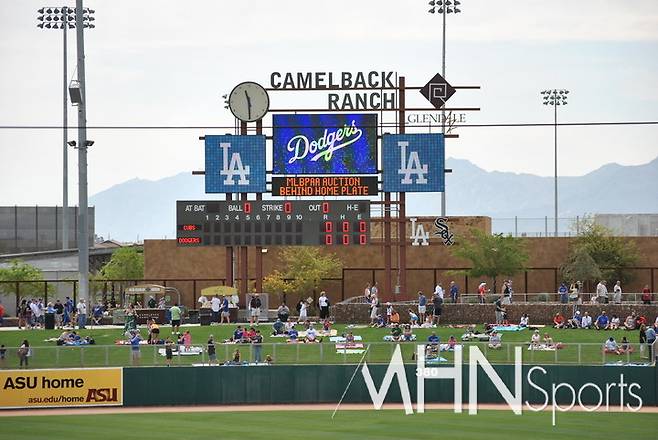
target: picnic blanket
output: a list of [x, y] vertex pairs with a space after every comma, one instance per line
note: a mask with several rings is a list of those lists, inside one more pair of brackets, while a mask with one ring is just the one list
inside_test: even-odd
[[[130, 341], [122, 339], [120, 340], [115, 340], [115, 345], [131, 345]], [[139, 343], [139, 345], [148, 345], [148, 340], [140, 340]]]
[[526, 329], [526, 327], [522, 327], [518, 325], [509, 325], [505, 326], [496, 326], [492, 329], [498, 332], [511, 332], [522, 331]]
[[347, 348], [348, 349], [359, 349], [364, 348], [364, 344], [363, 343], [359, 343], [345, 344], [337, 343], [336, 345], [336, 349], [342, 350]]
[[[391, 335], [385, 335], [383, 338], [383, 340], [389, 342], [394, 341], [393, 336]], [[416, 340], [416, 336], [417, 335], [413, 334], [411, 336], [411, 341], [415, 341]], [[401, 341], [405, 341], [404, 337], [402, 336], [400, 336], [400, 340], [397, 342]]]
[[428, 364], [437, 364], [443, 362], [448, 362], [448, 360], [442, 357], [436, 357], [434, 358], [426, 358], [425, 363]]
[[[346, 338], [342, 336], [333, 336], [329, 338], [331, 342], [345, 342], [346, 340]], [[354, 337], [355, 342], [356, 341], [360, 341], [362, 340], [362, 336], [356, 335]]]
[[[449, 344], [445, 343], [439, 345], [439, 350], [443, 352], [444, 351], [454, 351], [454, 348], [451, 348]], [[458, 347], [462, 348], [462, 346], [461, 344], [457, 344], [453, 347]]]
[[[202, 347], [193, 347], [195, 346], [191, 347], [189, 351], [187, 351], [183, 348], [179, 350], [172, 351], [172, 355], [176, 356], [180, 356], [199, 355], [201, 354], [203, 350]], [[164, 348], [160, 348], [162, 349], [158, 349], [158, 353], [162, 356], [166, 356], [166, 349]]]
[[81, 340], [72, 341], [68, 341], [64, 342], [63, 346], [77, 346], [90, 345], [89, 341], [88, 341], [84, 339], [79, 339]]
[[[328, 336], [333, 337], [337, 336], [337, 330], [333, 329], [328, 332], [322, 330], [318, 330], [316, 331], [316, 335], [317, 337], [321, 337]], [[299, 331], [298, 333], [298, 337], [302, 338], [306, 337], [306, 331]]]
[[466, 333], [461, 336], [461, 340], [464, 341], [470, 341], [474, 340], [481, 341], [489, 341], [489, 335], [482, 333], [476, 334], [470, 333]]
[[563, 346], [556, 344], [549, 346], [545, 344], [540, 344], [537, 346], [533, 346], [531, 343], [528, 347], [529, 352], [530, 351], [555, 351], [559, 349], [563, 348]]

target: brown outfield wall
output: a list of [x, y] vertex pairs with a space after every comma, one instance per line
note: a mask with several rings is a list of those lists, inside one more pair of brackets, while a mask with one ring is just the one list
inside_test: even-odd
[[[153, 280], [225, 278], [225, 247], [178, 247], [175, 240], [146, 240], [144, 245], [145, 265], [145, 278]], [[434, 218], [418, 218], [430, 234], [430, 246], [412, 246], [410, 238], [406, 240], [407, 288], [396, 299], [415, 299], [417, 290], [431, 292], [436, 282], [441, 282], [445, 287], [451, 279], [459, 283], [461, 292], [474, 293], [479, 282], [485, 280], [492, 286], [492, 280], [484, 278], [472, 279], [446, 273], [451, 270], [467, 267], [467, 263], [452, 256], [449, 247], [444, 246], [439, 237], [432, 235]], [[324, 252], [333, 252], [343, 261], [344, 267], [342, 279], [322, 282], [320, 289], [326, 290], [333, 304], [345, 298], [361, 295], [367, 282], [378, 281], [384, 300], [392, 299], [392, 292], [384, 292], [384, 248], [381, 244], [381, 224], [373, 222], [372, 245], [322, 248]], [[558, 268], [563, 262], [574, 239], [566, 237], [550, 238], [523, 238], [530, 256], [527, 266], [531, 269], [512, 278], [517, 300], [525, 299], [524, 292], [556, 292], [560, 281]], [[633, 282], [623, 286], [625, 292], [639, 292], [646, 283], [658, 291], [658, 237], [636, 237], [627, 239], [636, 244], [640, 258]], [[468, 234], [468, 229], [474, 227], [488, 232], [492, 229], [490, 219], [486, 217], [450, 217], [449, 222], [455, 235], [456, 247]], [[201, 289], [218, 282], [172, 282], [166, 284], [180, 289], [184, 304], [191, 305]], [[275, 269], [283, 270], [277, 247], [269, 247], [267, 253], [263, 254], [263, 274], [267, 275]], [[255, 278], [255, 248], [249, 247], [248, 251], [249, 261], [248, 270], [250, 279]], [[397, 278], [398, 247], [392, 246], [392, 278], [394, 286]], [[410, 233], [410, 224], [407, 222], [407, 237]], [[299, 298], [289, 298], [290, 304]], [[312, 291], [303, 296], [313, 296]]]
[[[518, 324], [522, 315], [526, 312], [530, 319], [530, 325], [536, 324], [541, 325], [552, 325], [552, 320], [555, 314], [559, 312], [568, 319], [573, 315], [573, 305], [550, 303], [520, 303], [506, 306], [510, 323]], [[479, 324], [495, 322], [494, 304], [444, 304], [440, 324]], [[579, 306], [582, 315], [587, 312], [595, 319], [604, 309], [609, 316], [617, 315], [623, 324], [624, 319], [634, 311], [641, 316], [645, 316], [649, 323], [653, 323], [658, 315], [658, 305], [594, 305], [584, 304]], [[332, 314], [336, 322], [343, 323], [370, 323], [370, 307], [366, 304], [336, 304], [332, 309]], [[417, 304], [393, 306], [400, 313], [402, 321], [407, 322], [407, 308], [417, 311]]]

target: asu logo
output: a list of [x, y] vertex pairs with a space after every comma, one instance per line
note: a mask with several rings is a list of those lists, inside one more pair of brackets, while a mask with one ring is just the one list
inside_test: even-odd
[[86, 402], [118, 402], [118, 388], [99, 388], [97, 389], [89, 389], [87, 395]]

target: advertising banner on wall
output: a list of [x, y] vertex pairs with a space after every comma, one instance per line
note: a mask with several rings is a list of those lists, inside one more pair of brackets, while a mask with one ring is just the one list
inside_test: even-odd
[[445, 187], [444, 181], [445, 159], [444, 136], [440, 134], [423, 133], [419, 134], [384, 135], [382, 144], [383, 184], [383, 191], [388, 192], [443, 192]]
[[273, 118], [273, 174], [377, 174], [377, 114], [275, 114]]
[[91, 406], [123, 406], [123, 372], [122, 368], [86, 368], [84, 369], [53, 369], [31, 370], [0, 370], [0, 383], [2, 387], [0, 394], [0, 408], [76, 407]]
[[266, 170], [265, 135], [206, 135], [205, 139], [205, 193], [261, 193], [266, 191]]

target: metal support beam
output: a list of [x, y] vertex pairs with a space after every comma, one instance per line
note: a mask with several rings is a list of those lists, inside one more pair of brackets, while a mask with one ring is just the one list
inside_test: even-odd
[[[262, 254], [263, 246], [257, 246], [256, 249], [255, 263], [256, 267], [256, 292], [262, 292], [263, 290], [262, 281], [263, 283], [263, 252]], [[256, 121], [256, 135], [262, 135], [263, 131], [263, 123], [262, 119]], [[258, 201], [262, 200], [262, 194], [257, 192], [256, 196], [256, 200]]]

